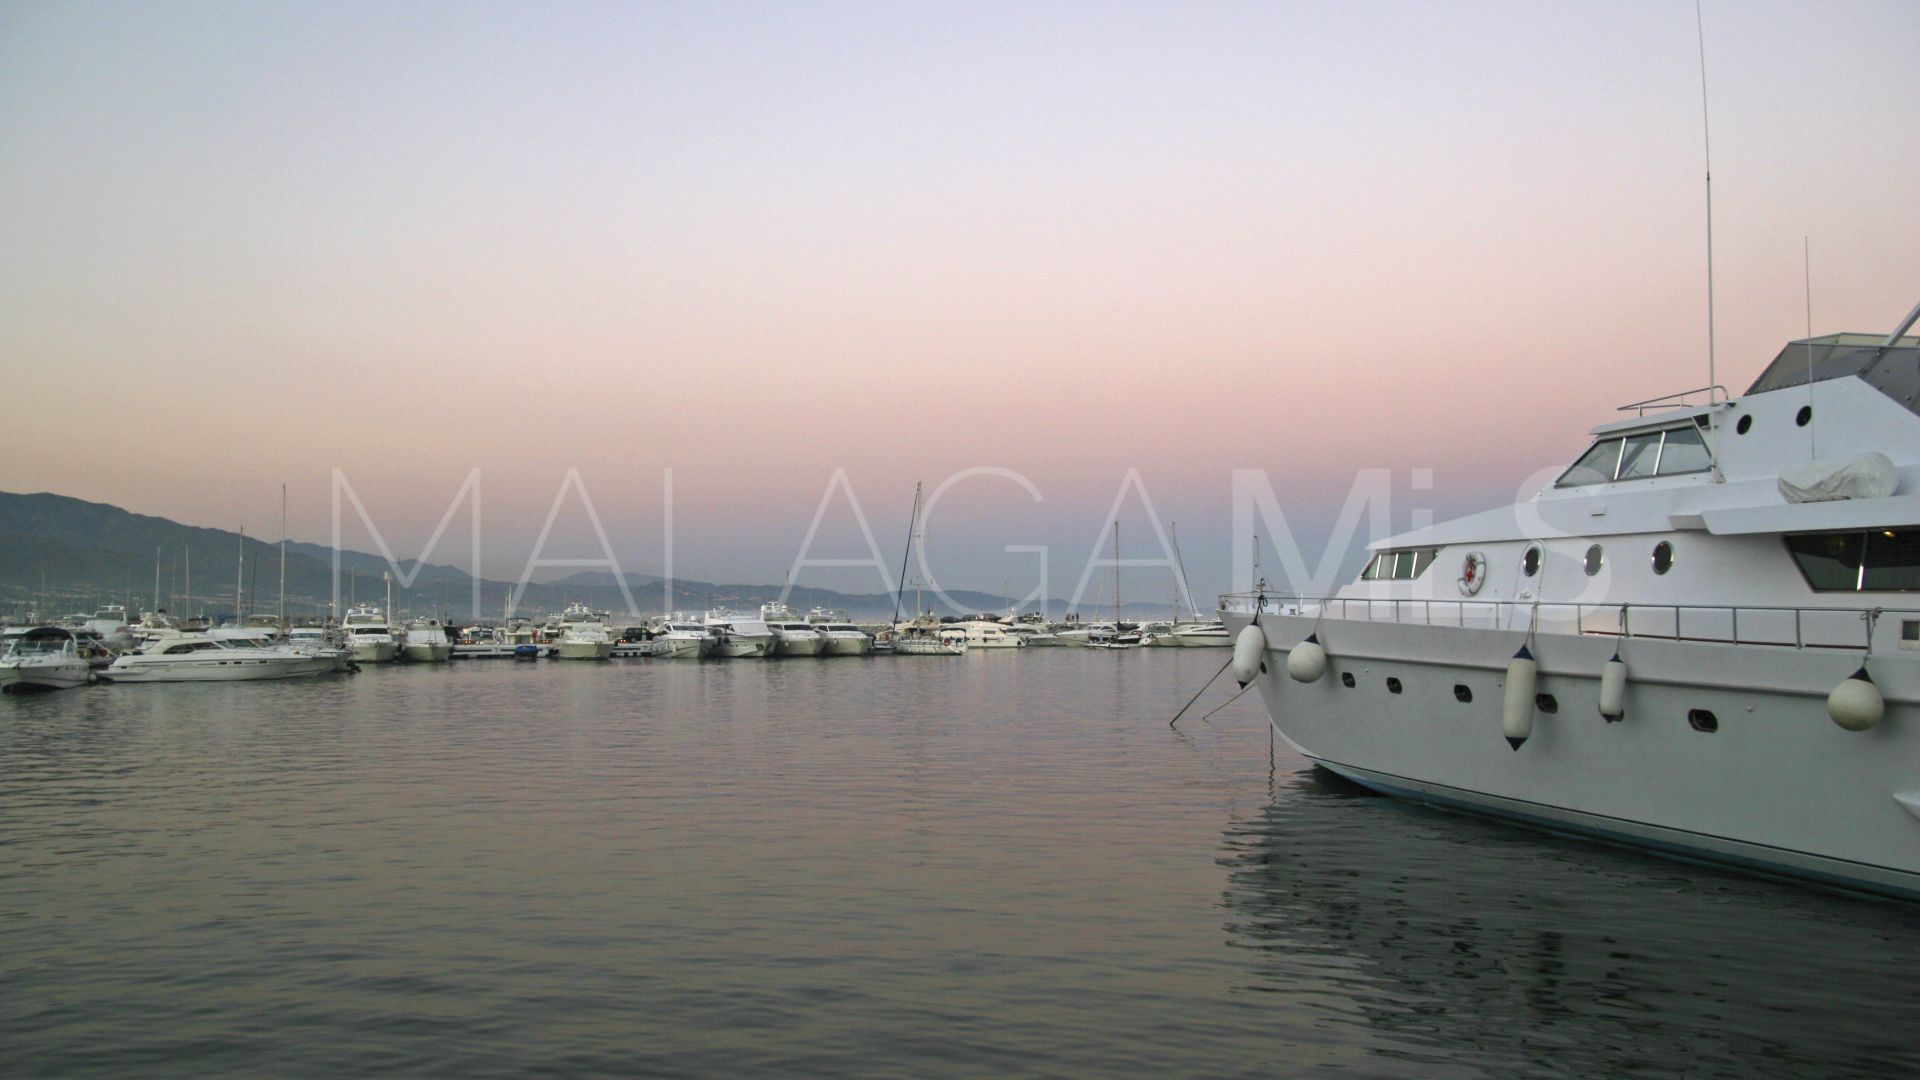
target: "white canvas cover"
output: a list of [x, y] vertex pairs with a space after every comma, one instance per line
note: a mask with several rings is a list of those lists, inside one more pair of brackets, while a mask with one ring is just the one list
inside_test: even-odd
[[1788, 503], [1798, 503], [1853, 499], [1881, 498], [1893, 494], [1898, 484], [1898, 473], [1892, 461], [1884, 454], [1874, 452], [1842, 459], [1813, 459], [1790, 466], [1782, 471], [1778, 481], [1779, 490]]

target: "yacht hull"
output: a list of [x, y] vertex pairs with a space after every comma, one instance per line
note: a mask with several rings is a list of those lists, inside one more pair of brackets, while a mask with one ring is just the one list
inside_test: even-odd
[[1233, 643], [1231, 636], [1223, 633], [1217, 635], [1184, 633], [1177, 632], [1161, 640], [1160, 644], [1169, 644], [1181, 647], [1194, 648], [1230, 648]]
[[284, 657], [240, 657], [204, 654], [165, 662], [125, 664], [118, 662], [107, 670], [106, 677], [117, 683], [254, 681], [313, 676], [334, 671], [334, 661], [331, 657], [310, 656]]
[[448, 661], [452, 654], [452, 645], [444, 643], [420, 644], [410, 643], [404, 646], [404, 658], [411, 662], [439, 663]]
[[732, 639], [717, 641], [713, 647], [711, 655], [725, 659], [754, 658], [765, 658], [771, 655], [772, 641], [768, 639], [736, 637]]
[[653, 639], [653, 657], [665, 659], [697, 659], [707, 651], [707, 642], [711, 639], [669, 637], [664, 636]]
[[817, 656], [825, 652], [825, 640], [816, 634], [804, 637], [782, 637], [777, 639], [776, 655], [783, 657], [794, 656]]
[[[1860, 650], [1750, 645], [1329, 620], [1267, 614], [1261, 620], [1270, 645], [1257, 683], [1277, 732], [1303, 754], [1325, 768], [1389, 795], [1635, 845], [1667, 854], [1879, 893], [1920, 899], [1920, 681], [1911, 658], [1876, 654], [1869, 663], [1888, 704], [1885, 720], [1865, 733], [1842, 730], [1827, 716], [1826, 695], [1862, 663]], [[1540, 665], [1531, 732], [1515, 750], [1503, 735], [1502, 712], [1508, 661], [1524, 642]], [[1624, 717], [1611, 723], [1599, 715], [1600, 674], [1617, 649], [1628, 670]], [[1286, 675], [1286, 652], [1316, 630], [1329, 658], [1325, 674], [1309, 684]], [[1237, 634], [1249, 617], [1229, 612], [1228, 629]]]
[[554, 655], [559, 659], [578, 660], [605, 660], [611, 657], [614, 644], [610, 641], [571, 641], [563, 640], [556, 646]]
[[350, 646], [352, 659], [357, 663], [390, 663], [397, 659], [399, 647], [395, 641], [377, 642], [354, 641]]
[[872, 639], [864, 635], [835, 635], [824, 638], [823, 643], [822, 655], [835, 656], [857, 656], [866, 655], [872, 651]]

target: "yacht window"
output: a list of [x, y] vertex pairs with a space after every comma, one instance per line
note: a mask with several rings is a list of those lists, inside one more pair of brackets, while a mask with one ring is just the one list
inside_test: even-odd
[[1652, 555], [1652, 568], [1657, 575], [1665, 575], [1673, 566], [1673, 549], [1671, 543], [1666, 541], [1661, 541], [1654, 547]]
[[1913, 591], [1920, 588], [1920, 530], [1875, 530], [1866, 535], [1862, 589], [1869, 591]]
[[1793, 535], [1785, 538], [1786, 547], [1808, 584], [1814, 591], [1920, 591], [1920, 529], [1873, 530]]
[[1688, 427], [1671, 429], [1665, 432], [1665, 441], [1658, 464], [1658, 475], [1665, 476], [1703, 471], [1711, 467], [1711, 458], [1704, 440], [1697, 427]]
[[1650, 477], [1654, 475], [1660, 456], [1661, 432], [1650, 432], [1630, 436], [1625, 441], [1617, 477], [1623, 480]]
[[1584, 569], [1587, 576], [1596, 576], [1604, 565], [1604, 552], [1602, 546], [1598, 544], [1594, 544], [1587, 549], [1584, 560]]
[[1361, 574], [1361, 580], [1411, 580], [1420, 577], [1433, 562], [1438, 548], [1380, 552], [1373, 557]]
[[1561, 476], [1555, 485], [1563, 487], [1580, 486], [1609, 482], [1615, 478], [1623, 441], [1617, 437], [1597, 442]]
[[1536, 576], [1540, 568], [1542, 556], [1542, 549], [1537, 545], [1529, 547], [1523, 555], [1522, 568], [1525, 576], [1530, 578]]

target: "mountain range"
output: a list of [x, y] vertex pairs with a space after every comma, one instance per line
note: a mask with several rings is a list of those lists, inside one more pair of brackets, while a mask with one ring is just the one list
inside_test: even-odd
[[[275, 612], [280, 602], [281, 546], [227, 530], [195, 526], [51, 493], [21, 494], [0, 492], [0, 610], [12, 617], [61, 615], [111, 602], [139, 611], [154, 606], [158, 563], [157, 606], [179, 613], [223, 615], [234, 612], [237, 589], [246, 612]], [[478, 612], [472, 610], [474, 578], [454, 566], [421, 564], [409, 588], [393, 581], [393, 607], [400, 613], [441, 615], [457, 623], [503, 615], [513, 583], [480, 579]], [[527, 584], [517, 599], [515, 614], [538, 616], [577, 602], [624, 617], [628, 604], [613, 573], [586, 570], [552, 582]], [[287, 615], [327, 614], [330, 610], [334, 549], [324, 545], [290, 541], [284, 546]], [[752, 609], [780, 598], [781, 585], [672, 581], [672, 605], [679, 610]], [[796, 585], [787, 591], [788, 605], [803, 612], [815, 607], [843, 609], [858, 619], [888, 618], [896, 606], [892, 594], [854, 594]], [[387, 561], [379, 555], [341, 549], [341, 601], [386, 604]], [[654, 575], [626, 574], [627, 586], [640, 613], [666, 611], [667, 583]], [[1002, 595], [951, 589], [948, 595], [971, 611], [1005, 611], [1014, 601]], [[1160, 617], [1162, 605], [1126, 605], [1129, 617]], [[1050, 600], [1046, 608], [1057, 615], [1066, 609], [1065, 601]]]

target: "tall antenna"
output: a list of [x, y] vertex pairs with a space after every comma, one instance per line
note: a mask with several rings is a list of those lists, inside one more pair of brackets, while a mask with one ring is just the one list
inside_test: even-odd
[[1813, 328], [1811, 311], [1810, 238], [1803, 235], [1803, 264], [1806, 311], [1806, 347], [1807, 375], [1806, 379], [1807, 399], [1810, 416], [1808, 427], [1809, 437], [1809, 458], [1817, 457], [1817, 443], [1814, 424], [1816, 419], [1811, 412], [1813, 401], [1814, 369]]
[[1717, 390], [1714, 315], [1714, 291], [1710, 127], [1706, 59], [1704, 47], [1704, 25], [1700, 0], [1696, 0], [1696, 23], [1702, 86], [1703, 136], [1705, 171], [1706, 245], [1707, 261], [1707, 311], [1709, 355], [1709, 401], [1713, 400]]

